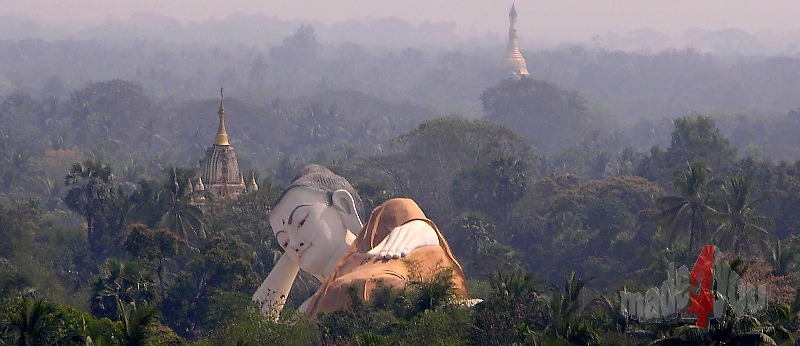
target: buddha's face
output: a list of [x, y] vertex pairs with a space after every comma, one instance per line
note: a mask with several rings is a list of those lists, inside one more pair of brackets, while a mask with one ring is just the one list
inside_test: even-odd
[[269, 218], [272, 229], [278, 242], [288, 256], [294, 260], [301, 269], [313, 275], [322, 274], [332, 261], [337, 263], [340, 259], [335, 257], [338, 249], [345, 242], [347, 230], [337, 209], [329, 204], [325, 192], [309, 188], [297, 187], [287, 192], [270, 214]]

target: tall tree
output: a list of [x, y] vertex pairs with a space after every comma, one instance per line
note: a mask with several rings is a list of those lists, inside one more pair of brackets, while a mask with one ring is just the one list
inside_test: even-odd
[[159, 290], [162, 301], [165, 297], [165, 273], [167, 261], [178, 254], [180, 246], [183, 243], [172, 233], [165, 230], [152, 230], [143, 224], [134, 224], [131, 227], [124, 246], [127, 252], [134, 257], [155, 268], [159, 283]]
[[582, 316], [584, 311], [581, 306], [580, 295], [588, 281], [576, 277], [575, 271], [565, 278], [565, 284], [563, 290], [554, 287], [547, 303], [550, 316], [550, 324], [545, 328], [545, 332], [553, 336], [558, 339], [565, 340], [574, 344], [591, 344], [598, 341], [599, 337], [595, 331], [586, 323], [586, 319]]
[[502, 81], [499, 85], [488, 88], [482, 93], [480, 98], [486, 115], [485, 120], [507, 126], [514, 129], [533, 142], [545, 152], [550, 153], [557, 152], [575, 143], [576, 139], [587, 133], [590, 128], [588, 107], [586, 105], [586, 100], [575, 91], [564, 90], [554, 84], [547, 82], [530, 78], [522, 78], [518, 80], [510, 79]]
[[659, 182], [662, 186], [667, 187], [671, 178], [670, 174], [687, 162], [702, 161], [711, 169], [718, 173], [723, 173], [729, 170], [736, 159], [736, 149], [732, 146], [727, 138], [721, 134], [714, 120], [706, 116], [697, 116], [696, 118], [690, 117], [679, 118], [674, 120], [674, 129], [671, 135], [670, 147], [664, 150], [656, 146], [651, 149], [650, 156], [640, 161], [637, 170], [637, 175]]
[[[65, 110], [72, 121], [73, 130], [69, 135], [74, 136], [74, 144], [78, 145], [97, 156], [109, 161], [129, 157], [126, 150], [143, 143], [150, 143], [153, 138], [159, 134], [152, 130], [157, 127], [155, 122], [156, 116], [159, 112], [142, 86], [132, 82], [121, 80], [112, 80], [93, 83], [72, 92]], [[145, 155], [150, 153], [141, 153]]]
[[70, 209], [83, 215], [86, 221], [87, 229], [87, 238], [92, 249], [97, 251], [101, 237], [98, 227], [102, 227], [100, 223], [104, 203], [109, 199], [112, 192], [110, 184], [113, 179], [112, 168], [104, 163], [90, 160], [73, 164], [71, 169], [65, 178], [65, 185], [70, 188], [64, 200], [65, 203]]
[[[264, 277], [268, 274], [282, 252], [282, 250], [275, 240], [267, 218], [264, 217], [277, 202], [281, 195], [281, 189], [269, 180], [263, 180], [259, 186], [259, 190], [240, 195], [235, 201], [223, 201], [214, 204], [208, 208], [208, 212], [204, 216], [207, 221], [207, 227], [217, 232], [238, 236], [242, 241], [247, 253], [252, 254], [252, 260], [253, 268], [258, 276]], [[360, 195], [363, 190], [359, 190]]]
[[10, 311], [4, 314], [2, 321], [16, 337], [14, 344], [19, 346], [34, 345], [39, 345], [53, 341], [48, 340], [52, 331], [51, 326], [47, 322], [47, 315], [54, 313], [54, 308], [47, 302], [43, 300], [35, 301], [25, 297], [21, 297], [17, 299], [17, 304], [11, 307]]
[[[759, 199], [753, 195], [753, 177], [740, 175], [729, 178], [722, 187], [721, 205], [717, 215], [718, 225], [714, 237], [722, 244], [728, 245], [738, 255], [742, 255], [744, 250], [763, 250], [766, 246], [766, 242], [773, 224], [772, 220], [759, 214], [754, 208]], [[762, 245], [754, 249], [745, 249], [745, 245], [752, 247]]]
[[0, 200], [0, 239], [4, 239], [0, 244], [0, 258], [12, 258], [19, 247], [24, 244], [32, 242], [33, 238], [34, 232], [41, 217], [41, 211], [32, 203], [23, 203], [19, 202], [12, 204]]
[[131, 213], [135, 222], [142, 223], [151, 228], [157, 227], [164, 212], [159, 200], [159, 194], [162, 189], [163, 182], [156, 179], [141, 179], [138, 183], [135, 191], [130, 195], [129, 200], [133, 205]]
[[[797, 248], [791, 245], [784, 244], [783, 245], [779, 239], [771, 248], [769, 259], [773, 268], [773, 274], [776, 276], [782, 276], [794, 272], [798, 265], [796, 260], [798, 256]], [[800, 303], [800, 293], [798, 293], [797, 298]]]
[[182, 237], [184, 239], [188, 241], [190, 236], [198, 236], [205, 239], [204, 221], [202, 208], [195, 204], [191, 181], [194, 177], [194, 173], [190, 170], [180, 168], [172, 166], [165, 169], [167, 176], [163, 186], [158, 196], [159, 201], [165, 211], [161, 217], [160, 226], [165, 228]]
[[516, 341], [519, 330], [532, 328], [539, 329], [546, 324], [549, 316], [543, 296], [540, 292], [539, 280], [531, 273], [527, 272], [501, 273], [494, 274], [489, 281], [491, 292], [484, 302], [475, 306], [475, 327], [472, 332], [476, 343], [490, 345], [511, 344]]
[[458, 206], [480, 211], [493, 217], [495, 221], [503, 222], [507, 219], [511, 208], [524, 194], [529, 178], [525, 175], [529, 170], [525, 161], [518, 158], [504, 156], [500, 156], [491, 159], [489, 163], [483, 163], [461, 171], [453, 180], [450, 192], [451, 201]]
[[116, 333], [119, 340], [122, 345], [128, 346], [151, 345], [153, 341], [157, 338], [156, 328], [159, 324], [159, 320], [158, 309], [154, 306], [137, 307], [135, 302], [125, 303], [118, 300], [117, 302], [120, 315], [120, 319]]
[[135, 262], [121, 262], [115, 259], [110, 259], [102, 266], [93, 287], [93, 297], [91, 307], [94, 315], [104, 317], [114, 318], [123, 313], [119, 308], [118, 302], [125, 304], [136, 302], [147, 304], [152, 304], [155, 300], [155, 283], [151, 274]]
[[689, 235], [688, 249], [691, 253], [696, 242], [705, 240], [710, 217], [716, 213], [710, 197], [709, 184], [711, 180], [711, 169], [698, 160], [690, 164], [684, 169], [675, 172], [673, 186], [679, 195], [659, 198], [657, 202], [661, 210], [659, 218], [667, 221], [666, 229], [669, 233], [670, 242], [674, 242], [675, 236], [679, 233], [686, 231]]
[[251, 292], [257, 288], [259, 281], [250, 263], [251, 253], [247, 252], [242, 242], [236, 237], [215, 232], [209, 237], [201, 240], [201, 246], [188, 263], [188, 267], [185, 271], [178, 273], [176, 282], [169, 291], [165, 300], [162, 304], [162, 309], [165, 319], [175, 331], [183, 335], [192, 335], [196, 336], [203, 331], [203, 324], [209, 315], [210, 298], [216, 294], [225, 291]]
[[531, 150], [530, 146], [526, 140], [508, 128], [480, 121], [473, 121], [451, 118], [444, 118], [424, 122], [414, 130], [401, 136], [396, 140], [397, 150], [372, 158], [366, 166], [384, 171], [386, 180], [392, 180], [400, 194], [412, 198], [435, 219], [453, 220], [461, 212], [453, 209], [453, 198], [449, 192], [461, 166], [468, 170], [473, 167], [483, 171], [475, 174], [485, 174], [493, 179], [492, 183], [503, 190], [500, 194], [510, 193], [499, 197], [513, 200], [520, 189], [524, 175], [535, 171], [539, 164], [539, 159]]

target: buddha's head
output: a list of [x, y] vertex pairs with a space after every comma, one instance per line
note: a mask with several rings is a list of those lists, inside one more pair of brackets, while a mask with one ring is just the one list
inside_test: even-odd
[[351, 231], [359, 232], [362, 226], [360, 216], [363, 207], [359, 196], [347, 180], [318, 165], [310, 165], [303, 168], [292, 183], [286, 190], [276, 206], [269, 215], [270, 224], [278, 242], [285, 252], [291, 258], [305, 271], [314, 275], [322, 275], [339, 261], [343, 249], [347, 247], [354, 237]]

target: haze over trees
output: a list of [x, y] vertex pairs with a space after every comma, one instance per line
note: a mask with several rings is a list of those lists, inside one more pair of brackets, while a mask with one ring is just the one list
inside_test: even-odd
[[[800, 208], [800, 56], [717, 55], [691, 50], [636, 53], [575, 46], [525, 52], [532, 78], [512, 79], [500, 64], [501, 50], [487, 48], [371, 45], [333, 40], [298, 22], [279, 39], [257, 43], [184, 39], [172, 41], [151, 38], [121, 39], [112, 29], [104, 39], [0, 39], [0, 266], [0, 343], [172, 342], [238, 343], [379, 343], [397, 340], [410, 344], [443, 343], [459, 344], [568, 342], [578, 344], [618, 342], [637, 343], [687, 338], [685, 323], [658, 325], [626, 320], [617, 309], [618, 292], [625, 287], [638, 291], [662, 283], [668, 263], [692, 265], [702, 244], [715, 242], [748, 282], [766, 284], [775, 305], [762, 315], [725, 316], [713, 327], [715, 340], [738, 340], [758, 332], [776, 340], [798, 331]], [[412, 197], [443, 231], [470, 281], [470, 294], [486, 301], [472, 309], [449, 303], [447, 272], [419, 278], [405, 290], [382, 289], [377, 300], [309, 322], [289, 308], [281, 325], [262, 317], [248, 305], [250, 295], [281, 255], [265, 217], [299, 167], [309, 163], [323, 164], [352, 181], [369, 209], [392, 197]], [[260, 187], [231, 202], [217, 201], [193, 189], [198, 161], [216, 132], [218, 99], [211, 97], [222, 84], [226, 89], [227, 130], [245, 176], [256, 176]], [[301, 275], [287, 306], [295, 308], [320, 285], [313, 277]], [[745, 329], [724, 329], [740, 320], [757, 321]]]

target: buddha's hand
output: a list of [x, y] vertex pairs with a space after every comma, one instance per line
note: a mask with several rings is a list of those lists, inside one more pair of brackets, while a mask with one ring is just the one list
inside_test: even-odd
[[431, 225], [422, 220], [414, 220], [406, 223], [393, 229], [387, 237], [367, 253], [368, 256], [378, 256], [379, 259], [388, 259], [404, 257], [417, 248], [426, 246], [439, 245], [439, 240], [435, 231]]

